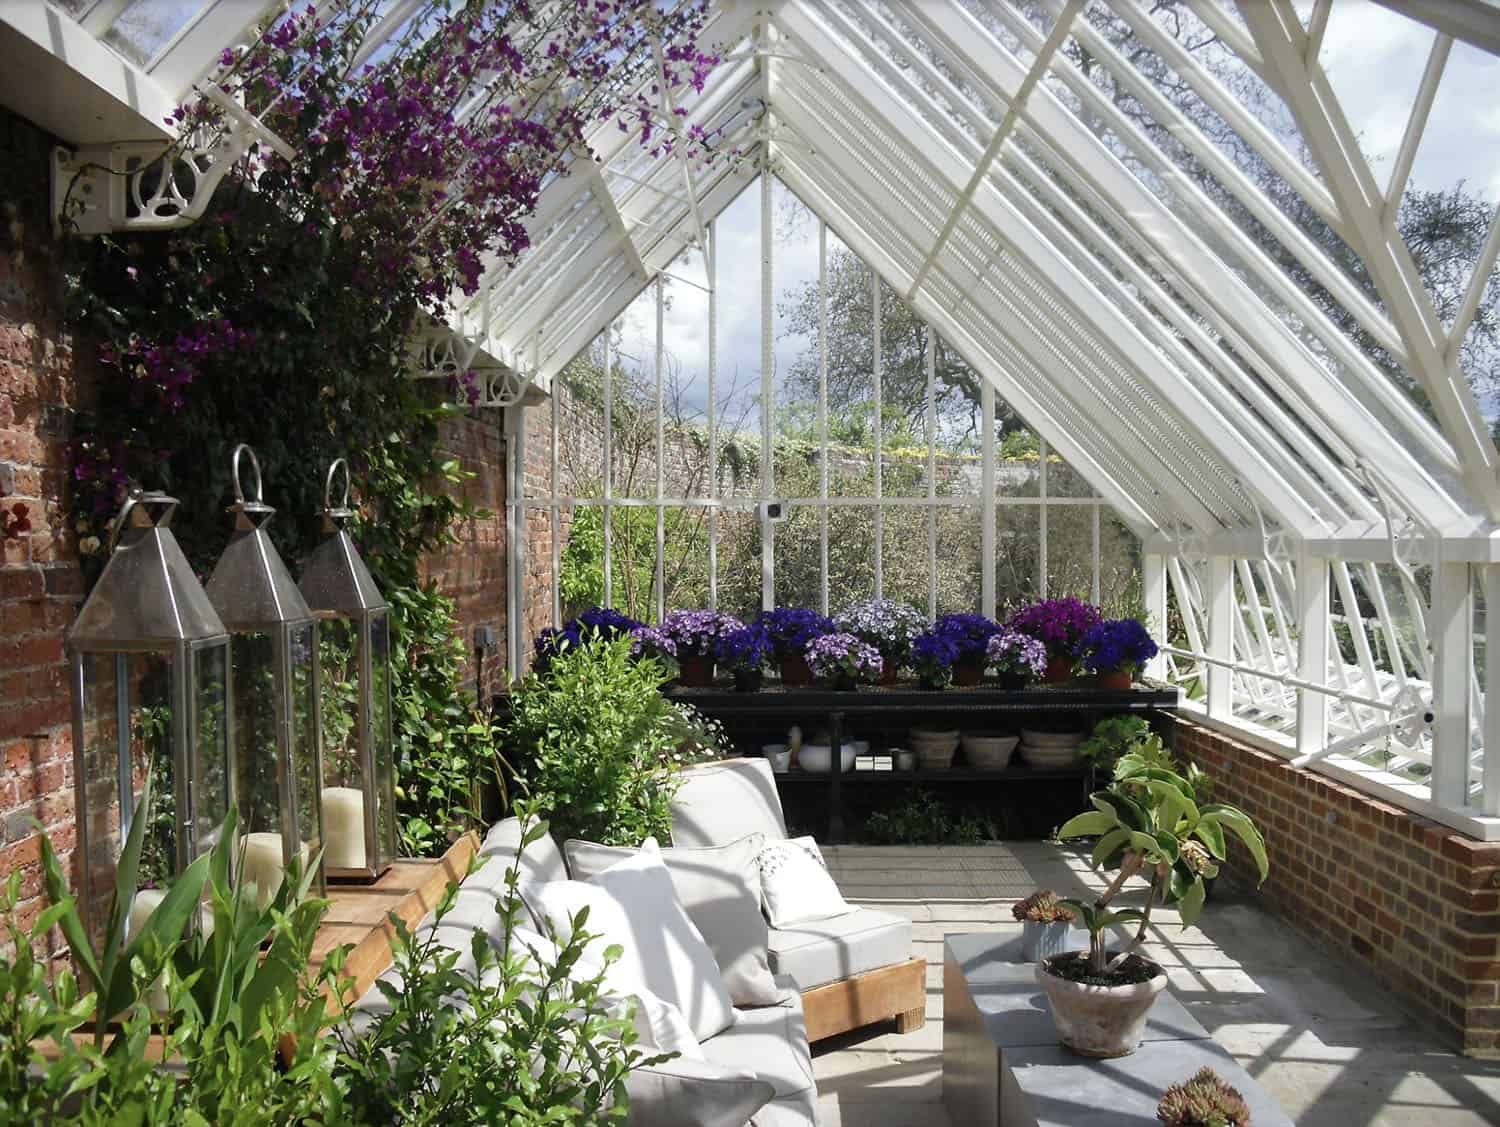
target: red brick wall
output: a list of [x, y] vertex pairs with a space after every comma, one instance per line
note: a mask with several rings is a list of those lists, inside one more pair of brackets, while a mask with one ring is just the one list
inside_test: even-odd
[[[1264, 831], [1271, 873], [1259, 892], [1263, 904], [1313, 940], [1364, 967], [1450, 1033], [1467, 1054], [1500, 1057], [1500, 843], [1480, 843], [1446, 827], [1366, 795], [1190, 720], [1177, 720], [1176, 750], [1217, 779], [1216, 796], [1245, 810]], [[1242, 849], [1232, 851], [1230, 875], [1253, 884], [1254, 871]]]
[[[75, 615], [82, 588], [75, 541], [61, 517], [68, 480], [67, 448], [77, 399], [88, 391], [89, 381], [76, 370], [70, 340], [60, 327], [60, 290], [46, 222], [48, 137], [19, 120], [0, 112], [0, 161], [8, 164], [6, 186], [21, 188], [16, 198], [0, 199], [4, 225], [0, 232], [0, 481], [1, 505], [26, 504], [32, 528], [29, 534], [0, 543], [0, 878], [19, 870], [22, 882], [21, 924], [27, 925], [42, 908], [39, 842], [32, 820], [46, 827], [65, 865], [70, 864], [74, 839], [70, 709], [62, 640]], [[56, 931], [45, 955], [59, 955], [65, 948]]]

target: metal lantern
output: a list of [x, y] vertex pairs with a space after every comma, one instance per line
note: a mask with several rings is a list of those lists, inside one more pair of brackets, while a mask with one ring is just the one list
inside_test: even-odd
[[[242, 443], [233, 450], [231, 469], [235, 497], [232, 535], [205, 588], [211, 603], [231, 635], [230, 654], [235, 689], [231, 735], [236, 770], [238, 825], [244, 835], [235, 851], [241, 884], [255, 883], [262, 908], [273, 898], [294, 858], [303, 873], [321, 848], [320, 807], [322, 776], [317, 737], [319, 691], [315, 618], [264, 529], [276, 511], [264, 503], [260, 466], [252, 450]], [[240, 477], [244, 455], [253, 471], [253, 499], [247, 501]], [[320, 894], [324, 887], [320, 869], [316, 884]]]
[[[313, 552], [300, 582], [301, 592], [320, 623], [317, 630], [321, 705], [318, 713], [323, 779], [321, 806], [325, 872], [330, 881], [373, 881], [393, 862], [396, 846], [389, 625], [389, 609], [344, 526], [353, 513], [348, 506], [349, 474], [346, 462], [340, 458], [330, 466], [325, 479], [322, 541]], [[334, 482], [342, 469], [344, 486], [337, 506], [333, 502]]]
[[137, 886], [125, 916], [127, 930], [134, 931], [164, 895], [164, 891], [195, 857], [211, 848], [234, 797], [233, 763], [227, 728], [230, 693], [229, 636], [168, 526], [178, 502], [160, 492], [136, 492], [128, 499], [113, 528], [110, 558], [65, 640], [71, 665], [79, 904], [84, 925], [97, 951], [103, 949], [118, 861], [149, 772], [154, 799], [144, 836]]

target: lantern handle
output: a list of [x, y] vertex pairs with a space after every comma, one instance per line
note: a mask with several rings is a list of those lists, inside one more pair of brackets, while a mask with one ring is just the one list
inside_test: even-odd
[[[325, 480], [324, 499], [324, 510], [331, 513], [348, 511], [349, 494], [351, 485], [349, 469], [345, 458], [338, 458], [333, 461], [329, 467]], [[344, 483], [341, 501], [336, 508], [332, 503], [332, 494], [335, 477], [341, 466], [343, 470]]]
[[263, 503], [263, 486], [261, 469], [254, 451], [248, 444], [240, 443], [234, 449], [232, 455], [232, 480], [235, 498], [239, 504], [244, 505], [246, 500], [240, 477], [241, 472], [240, 463], [241, 455], [248, 455], [254, 474], [254, 504], [259, 505]]
[[123, 506], [111, 526], [106, 555], [111, 555], [117, 546], [122, 531], [127, 524], [127, 520], [131, 510], [143, 499], [144, 491], [138, 487], [130, 490]]

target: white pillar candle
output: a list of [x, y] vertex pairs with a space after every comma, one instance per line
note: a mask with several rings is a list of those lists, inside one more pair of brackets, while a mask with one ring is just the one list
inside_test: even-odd
[[245, 835], [242, 843], [240, 880], [242, 885], [254, 885], [257, 890], [257, 907], [263, 911], [276, 894], [282, 883], [284, 872], [282, 836], [278, 833], [266, 832], [256, 832]]
[[364, 796], [360, 789], [348, 787], [325, 787], [322, 792], [322, 815], [325, 867], [332, 869], [357, 869], [366, 867]]
[[[127, 928], [127, 941], [137, 936], [146, 925], [149, 918], [166, 896], [166, 889], [151, 888], [138, 890], [132, 901]], [[168, 1001], [163, 981], [159, 976], [150, 986], [146, 1000], [152, 1011], [163, 1012], [168, 1008]]]

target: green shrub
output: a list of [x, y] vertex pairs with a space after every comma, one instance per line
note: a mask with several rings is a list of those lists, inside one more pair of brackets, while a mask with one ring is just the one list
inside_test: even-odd
[[682, 717], [660, 691], [667, 677], [662, 667], [651, 659], [638, 660], [631, 657], [631, 638], [593, 639], [564, 651], [551, 661], [546, 676], [531, 675], [515, 692], [505, 738], [525, 787], [560, 839], [576, 837], [608, 844], [637, 846], [647, 835], [670, 841], [670, 802], [678, 781], [673, 761], [683, 730]]
[[[578, 963], [592, 935], [586, 931], [587, 909], [579, 913], [569, 935], [551, 937], [559, 944], [556, 959], [530, 956], [514, 934], [521, 915], [518, 860], [506, 873], [506, 890], [495, 906], [504, 921], [502, 955], [497, 954], [483, 931], [475, 931], [471, 951], [476, 969], [460, 968], [460, 951], [440, 949], [431, 932], [416, 937], [397, 919], [394, 965], [403, 986], [378, 981], [389, 1007], [356, 1035], [346, 1023], [338, 1028], [340, 1077], [356, 1122], [387, 1124], [536, 1124], [585, 1125], [625, 1121], [629, 1109], [623, 1082], [631, 1068], [671, 1059], [637, 1049], [632, 1007], [620, 1007], [603, 992], [604, 968], [577, 971]], [[523, 849], [547, 832], [548, 825], [532, 816], [530, 804], [520, 804]], [[453, 907], [459, 885], [451, 883], [434, 913], [439, 924]], [[612, 947], [607, 962], [619, 954]]]
[[981, 844], [996, 837], [995, 828], [984, 820], [972, 815], [953, 816], [935, 794], [925, 789], [912, 794], [905, 802], [891, 810], [874, 812], [867, 820], [864, 835], [869, 842], [875, 844], [931, 845], [942, 844]]

